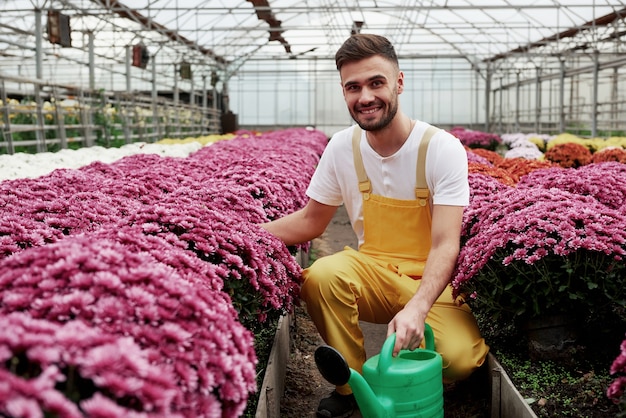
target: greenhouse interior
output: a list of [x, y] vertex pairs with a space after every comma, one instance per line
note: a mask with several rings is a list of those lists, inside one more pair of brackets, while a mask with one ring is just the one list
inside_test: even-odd
[[[459, 254], [449, 282], [454, 295], [471, 307], [500, 373], [510, 372], [511, 379], [490, 374], [487, 391], [478, 395], [466, 386], [442, 386], [446, 417], [528, 417], [569, 416], [594, 418], [626, 415], [626, 1], [595, 0], [0, 0], [0, 417], [303, 417], [314, 413], [318, 400], [312, 348], [297, 348], [289, 357], [273, 358], [281, 322], [291, 324], [287, 334], [304, 330], [289, 323], [299, 311], [302, 271], [316, 259], [316, 240], [288, 246], [263, 227], [310, 204], [307, 188], [331, 139], [355, 124], [334, 56], [346, 40], [357, 34], [383, 35], [394, 45], [404, 85], [398, 99], [403, 115], [440, 128], [459, 140], [467, 156], [469, 199], [464, 208]], [[529, 323], [548, 314], [559, 319], [559, 341], [537, 346]], [[269, 364], [285, 364], [299, 354], [301, 363], [278, 369], [277, 386], [266, 388]], [[523, 350], [531, 362], [513, 362], [510, 349]], [[507, 398], [500, 389], [508, 380], [520, 392]]]
[[[297, 126], [313, 126], [329, 135], [352, 121], [344, 106], [333, 57], [339, 46], [352, 32], [375, 33], [387, 36], [396, 46], [407, 87], [401, 99], [406, 113], [441, 127], [463, 126], [493, 133], [530, 132], [545, 134], [568, 132], [587, 137], [624, 130], [626, 93], [624, 69], [624, 3], [620, 1], [485, 1], [480, 4], [468, 1], [305, 1], [185, 1], [111, 1], [4, 0], [0, 6], [0, 36], [3, 128], [0, 149], [10, 153], [23, 136], [43, 150], [43, 140], [51, 136], [63, 146], [70, 136], [88, 146], [97, 138], [106, 143], [117, 139], [153, 141], [163, 137], [226, 132], [239, 128], [263, 130]], [[58, 112], [65, 112], [63, 124], [45, 122], [62, 119]], [[111, 121], [112, 109], [120, 111]]]

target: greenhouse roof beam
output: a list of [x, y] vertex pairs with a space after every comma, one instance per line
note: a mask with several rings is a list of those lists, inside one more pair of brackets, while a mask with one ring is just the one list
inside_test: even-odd
[[216, 63], [223, 65], [227, 64], [225, 59], [215, 54], [212, 50], [202, 46], [191, 40], [181, 35], [176, 31], [153, 21], [150, 17], [146, 17], [137, 11], [124, 5], [117, 0], [91, 0], [95, 3], [123, 17], [136, 22], [148, 29], [153, 30], [162, 34], [173, 41], [181, 43], [190, 48], [198, 51], [204, 55], [214, 59]]
[[[516, 6], [506, 3], [495, 4], [492, 2], [486, 2], [482, 4], [447, 4], [446, 6], [421, 4], [417, 7], [421, 10], [459, 10], [463, 11], [479, 9], [484, 10], [500, 10], [504, 9], [527, 10], [531, 10], [552, 9], [559, 8], [563, 9], [581, 7], [580, 3], [570, 2], [572, 3], [557, 2], [546, 4], [542, 4], [532, 3], [521, 6]], [[388, 6], [381, 5], [369, 6], [358, 4], [354, 6], [347, 5], [331, 5], [289, 6], [260, 6], [261, 9], [271, 9], [274, 13], [279, 12], [310, 12], [314, 13], [327, 12], [362, 11], [393, 12], [397, 12], [401, 6], [396, 5]], [[198, 5], [193, 7], [194, 11], [211, 12], [218, 14], [224, 13], [225, 7], [221, 6], [204, 6]], [[177, 7], [173, 6], [160, 6], [157, 10], [164, 11], [174, 11], [187, 10], [188, 8], [181, 6]], [[228, 9], [229, 13], [238, 14], [247, 14], [250, 12], [246, 9], [233, 7]], [[101, 0], [105, 3], [110, 2], [115, 0]]]
[[[626, 19], [626, 8], [624, 8], [596, 19], [588, 21], [578, 27], [572, 28], [551, 36], [542, 38], [542, 39], [514, 49], [510, 51], [484, 60], [486, 62], [493, 62], [505, 58], [514, 53], [524, 53], [529, 51], [532, 49], [544, 46], [550, 43], [557, 42], [561, 40], [574, 37], [584, 31], [597, 27], [607, 26], [618, 20]], [[621, 36], [616, 34], [615, 37], [617, 38]], [[582, 49], [580, 47], [571, 49]]]
[[281, 28], [281, 21], [276, 18], [267, 0], [245, 0], [253, 4], [258, 19], [267, 22], [269, 26], [269, 41], [279, 41], [284, 47], [286, 52], [292, 55], [291, 47], [282, 34], [285, 30]]
[[[98, 82], [116, 90], [120, 74], [128, 72], [141, 83], [152, 80], [151, 70], [126, 68], [128, 48], [141, 42], [148, 46], [157, 79], [163, 85], [175, 85], [180, 62], [194, 66], [191, 81], [183, 80], [179, 86], [198, 88], [213, 71], [218, 72], [222, 82], [250, 63], [253, 69], [269, 63], [298, 59], [304, 63], [280, 63], [289, 68], [334, 68], [334, 54], [360, 21], [359, 32], [380, 34], [391, 40], [399, 57], [407, 62], [441, 59], [440, 66], [446, 60], [465, 59], [481, 75], [484, 67], [501, 71], [557, 65], [561, 59], [587, 61], [589, 53], [598, 49], [602, 62], [626, 52], [626, 20], [622, 19], [626, 0], [532, 0], [357, 0], [88, 0], [0, 0], [0, 54], [8, 56], [0, 67], [4, 73], [32, 77], [36, 69], [35, 52], [37, 37], [33, 30], [35, 17], [34, 8], [57, 10], [70, 17], [72, 46], [68, 48], [50, 42], [43, 31], [42, 55], [48, 60], [45, 77], [51, 80], [78, 78], [95, 69]], [[91, 53], [97, 60], [90, 62]], [[308, 65], [314, 60], [320, 65]]]

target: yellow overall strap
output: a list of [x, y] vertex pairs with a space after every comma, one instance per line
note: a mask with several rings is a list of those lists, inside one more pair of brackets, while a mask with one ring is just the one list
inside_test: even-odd
[[419, 146], [417, 166], [416, 167], [416, 183], [415, 194], [421, 206], [425, 206], [431, 198], [426, 179], [425, 168], [425, 162], [429, 143], [431, 139], [439, 130], [439, 129], [433, 126], [429, 126], [422, 138]]
[[[430, 198], [430, 194], [426, 180], [425, 167], [426, 155], [431, 138], [440, 130], [433, 126], [429, 126], [422, 138], [419, 146], [418, 155], [418, 159], [416, 167], [416, 183], [415, 194], [421, 206], [425, 206]], [[354, 129], [352, 138], [353, 156], [355, 168], [359, 183], [359, 190], [367, 201], [371, 192], [371, 183], [367, 176], [364, 166], [360, 150], [360, 146], [361, 128], [357, 125]]]
[[360, 139], [362, 130], [357, 124], [354, 129], [352, 138], [353, 156], [355, 168], [357, 175], [359, 183], [359, 189], [362, 194], [365, 200], [369, 199], [369, 195], [371, 192], [371, 183], [367, 176], [366, 172], [364, 168], [363, 162], [360, 150]]

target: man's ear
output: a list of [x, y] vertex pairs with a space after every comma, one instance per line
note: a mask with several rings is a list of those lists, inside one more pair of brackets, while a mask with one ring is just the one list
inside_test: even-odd
[[403, 92], [404, 86], [404, 73], [401, 71], [399, 71], [398, 74], [397, 82], [398, 86], [398, 94], [400, 94]]

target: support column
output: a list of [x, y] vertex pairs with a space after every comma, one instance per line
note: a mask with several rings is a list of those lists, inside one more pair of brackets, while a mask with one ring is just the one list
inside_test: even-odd
[[208, 132], [207, 126], [208, 124], [207, 111], [208, 113], [208, 104], [207, 93], [208, 95], [207, 86], [207, 77], [205, 73], [202, 77], [202, 115], [201, 122], [202, 120], [201, 133], [202, 135], [206, 135]]
[[595, 49], [594, 54], [593, 74], [592, 101], [592, 123], [591, 136], [596, 138], [598, 129], [597, 130], [598, 118], [598, 94], [599, 72], [599, 51]]
[[130, 94], [131, 92], [131, 74], [132, 52], [132, 46], [127, 44], [126, 49], [126, 63], [125, 61], [126, 69], [126, 92]]
[[489, 133], [490, 127], [490, 100], [491, 80], [492, 76], [491, 69], [489, 64], [487, 64], [486, 72], [485, 85], [485, 124], [484, 131]]
[[520, 119], [520, 93], [521, 89], [520, 80], [520, 73], [519, 69], [516, 73], [516, 77], [515, 100], [515, 127], [517, 132], [521, 132]]
[[541, 135], [541, 110], [542, 106], [541, 89], [541, 67], [536, 67], [536, 92], [535, 115], [535, 132]]
[[162, 135], [161, 131], [160, 120], [158, 112], [158, 96], [157, 85], [156, 56], [152, 56], [150, 62], [151, 60], [152, 88], [151, 97], [152, 101], [153, 123], [152, 122], [154, 133], [153, 140], [157, 141], [162, 139]]
[[15, 152], [12, 135], [10, 115], [8, 97], [6, 93], [5, 83], [4, 79], [0, 79], [0, 98], [3, 104], [2, 109], [2, 118], [4, 123], [2, 128], [2, 132], [6, 145], [7, 153], [12, 156]]
[[178, 81], [179, 73], [178, 65], [174, 63], [174, 94], [173, 98], [174, 102], [175, 122], [175, 126], [174, 129], [176, 137], [180, 137], [181, 132], [180, 131], [180, 103], [179, 99], [180, 97]]
[[560, 129], [559, 133], [565, 132], [566, 122], [565, 123], [566, 118], [565, 105], [564, 100], [565, 102], [565, 80], [566, 70], [565, 63], [564, 59], [560, 59], [560, 74], [559, 97], [559, 107], [560, 111], [559, 120], [559, 129]]
[[479, 90], [479, 86], [480, 74], [477, 67], [475, 70], [475, 85], [472, 90], [472, 94], [474, 94], [475, 98], [475, 105], [473, 114], [474, 122], [471, 127], [475, 130], [479, 123], [479, 110], [480, 106], [479, 95], [480, 97]]
[[[35, 50], [36, 58], [36, 77], [40, 82], [43, 78], [43, 36], [42, 13], [42, 9], [35, 9], [35, 30], [36, 46]], [[34, 87], [35, 93], [37, 124], [38, 127], [36, 131], [37, 152], [42, 152], [47, 151], [45, 142], [44, 119], [42, 108], [43, 106], [43, 102], [41, 96], [41, 84], [37, 83]]]
[[41, 81], [43, 77], [43, 34], [42, 13], [42, 9], [35, 9], [35, 34], [36, 46], [35, 50], [36, 58], [36, 78]]
[[196, 105], [195, 96], [196, 93], [195, 90], [194, 80], [192, 76], [189, 80], [190, 85], [189, 100], [189, 111], [190, 117], [188, 130], [191, 132], [195, 132], [196, 127], [195, 116], [198, 106]]
[[619, 71], [618, 67], [614, 67], [613, 69], [611, 93], [611, 101], [610, 124], [611, 130], [615, 130], [619, 128], [618, 118], [619, 112], [619, 107], [618, 103], [619, 97], [618, 90], [619, 92], [619, 86], [618, 82], [619, 78]]
[[503, 75], [500, 79], [499, 98], [499, 108], [498, 129], [498, 133], [502, 134], [503, 130], [502, 128], [503, 114], [504, 109], [503, 104], [503, 93], [504, 77]]
[[95, 64], [94, 41], [94, 34], [91, 30], [88, 33], [88, 43], [89, 65], [89, 87], [91, 91], [95, 91]]

